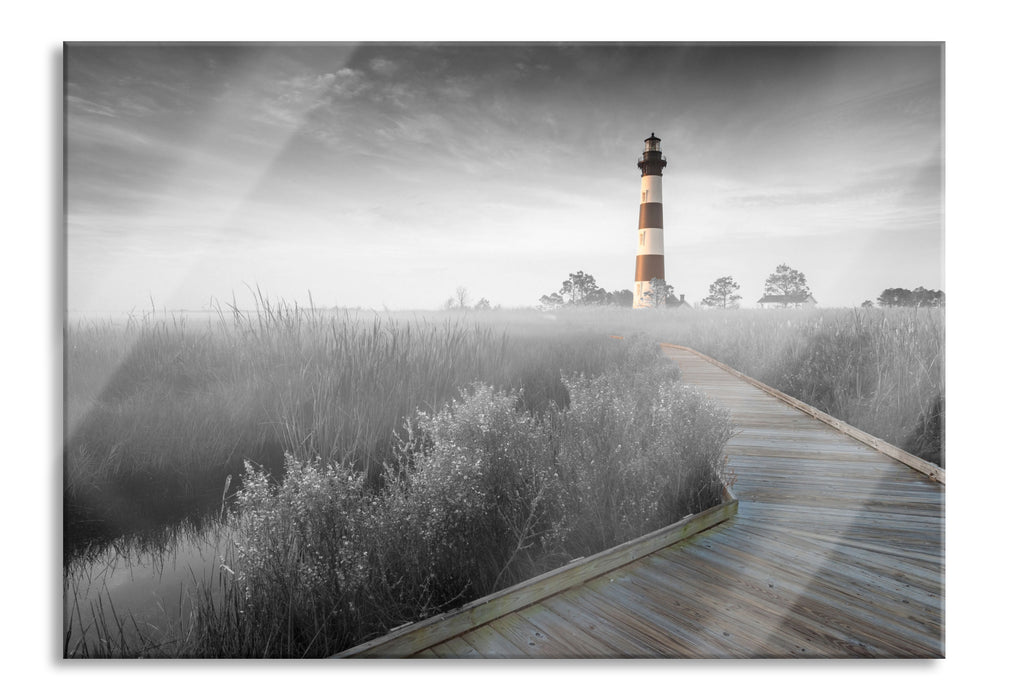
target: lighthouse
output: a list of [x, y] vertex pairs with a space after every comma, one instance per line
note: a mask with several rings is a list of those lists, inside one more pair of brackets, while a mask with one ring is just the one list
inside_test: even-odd
[[645, 140], [646, 147], [637, 165], [641, 171], [641, 200], [639, 212], [637, 253], [636, 260], [633, 309], [646, 308], [656, 306], [655, 301], [646, 295], [651, 289], [651, 280], [655, 278], [665, 281], [662, 197], [662, 171], [666, 164], [660, 149], [660, 139], [653, 134]]

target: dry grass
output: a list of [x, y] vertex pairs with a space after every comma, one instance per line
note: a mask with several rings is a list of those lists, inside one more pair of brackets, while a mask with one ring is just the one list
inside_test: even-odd
[[[83, 655], [290, 656], [329, 654], [404, 621], [428, 615], [666, 524], [717, 497], [717, 459], [728, 430], [724, 415], [676, 383], [677, 369], [659, 357], [656, 344], [619, 342], [591, 327], [524, 314], [448, 314], [431, 319], [398, 316], [372, 317], [263, 306], [258, 313], [222, 315], [210, 324], [187, 328], [185, 321], [145, 319], [116, 327], [106, 324], [72, 328], [68, 368], [70, 411], [65, 497], [72, 508], [98, 503], [123, 520], [118, 501], [186, 503], [203, 491], [219, 505], [221, 484], [245, 461], [234, 513], [235, 554], [212, 582], [194, 581], [195, 617], [169, 625], [172, 641], [129, 634], [128, 613], [102, 622], [101, 645], [74, 648]], [[284, 463], [268, 463], [270, 449], [287, 456]]]
[[663, 314], [648, 332], [668, 342], [689, 346], [834, 416], [940, 466], [944, 466], [945, 329], [943, 308], [901, 309], [747, 310]]
[[436, 410], [458, 395], [459, 388], [479, 379], [502, 388], [522, 390], [522, 404], [535, 410], [567, 400], [560, 372], [599, 372], [619, 353], [613, 342], [585, 329], [570, 329], [560, 334], [493, 326], [480, 314], [446, 315], [429, 318], [311, 311], [261, 302], [256, 313], [230, 312], [198, 325], [181, 318], [144, 317], [124, 323], [78, 323], [68, 329], [64, 487], [65, 542], [71, 555], [77, 543], [157, 527], [214, 505], [226, 478], [240, 476], [245, 459], [280, 473], [285, 452], [302, 459], [348, 464], [374, 481], [393, 456], [394, 433], [416, 409]]
[[945, 346], [945, 310], [941, 308], [805, 309], [674, 310], [633, 312], [621, 309], [589, 308], [563, 310], [539, 317], [541, 324], [567, 328], [594, 328], [601, 332], [619, 334], [644, 333], [658, 341], [689, 346], [834, 416], [940, 466], [944, 466]]
[[571, 402], [537, 412], [522, 408], [519, 394], [476, 383], [443, 409], [411, 420], [382, 487], [369, 489], [362, 475], [343, 465], [289, 459], [283, 479], [276, 483], [263, 471], [249, 466], [233, 523], [237, 555], [231, 565], [236, 574], [216, 603], [208, 598], [194, 638], [212, 656], [327, 656], [411, 620], [423, 619], [556, 567], [572, 559], [606, 549], [716, 504], [719, 500], [721, 455], [729, 434], [727, 413], [678, 381], [679, 370], [660, 357], [655, 342], [614, 343], [625, 352], [619, 363], [596, 376], [576, 375], [564, 378]]
[[[260, 300], [254, 314], [230, 310], [203, 324], [145, 316], [125, 323], [80, 323], [68, 329], [64, 498], [67, 546], [151, 526], [197, 512], [217, 513], [225, 478], [242, 476], [245, 461], [260, 464], [245, 475], [234, 567], [192, 594], [200, 601], [193, 620], [179, 626], [172, 652], [155, 640], [144, 640], [140, 653], [197, 656], [323, 655], [410, 619], [434, 612], [656, 527], [702, 506], [724, 425], [714, 408], [668, 381], [674, 369], [606, 337], [637, 333], [697, 349], [887, 441], [943, 466], [944, 314], [934, 309], [633, 312], [621, 309], [586, 309], [553, 313], [509, 312], [380, 315], [310, 311]], [[123, 656], [133, 652], [118, 621], [105, 629], [105, 645], [89, 653]], [[122, 528], [90, 524], [115, 520]]]

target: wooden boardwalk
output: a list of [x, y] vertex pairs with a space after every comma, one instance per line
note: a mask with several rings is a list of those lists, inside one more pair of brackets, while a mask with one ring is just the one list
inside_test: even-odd
[[942, 658], [944, 647], [944, 473], [935, 469], [930, 477], [857, 440], [689, 350], [664, 345], [664, 352], [681, 366], [684, 381], [694, 385], [731, 410], [737, 433], [727, 446], [728, 468], [734, 475], [738, 510], [731, 517], [705, 530], [559, 591], [527, 596], [498, 617], [491, 611], [495, 596], [466, 613], [474, 623], [450, 628], [452, 614], [356, 647], [342, 656], [406, 656], [450, 658], [677, 657], [733, 658], [826, 657]]

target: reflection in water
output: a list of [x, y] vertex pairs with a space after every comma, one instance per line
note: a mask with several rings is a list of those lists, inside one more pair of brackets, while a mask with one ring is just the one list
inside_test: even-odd
[[206, 527], [185, 523], [166, 530], [161, 538], [123, 537], [86, 553], [64, 567], [64, 657], [153, 653], [170, 653], [175, 641], [185, 636], [194, 614], [194, 604], [208, 593], [215, 597], [220, 593], [219, 577], [229, 572], [222, 566], [230, 553], [230, 529], [219, 522]]

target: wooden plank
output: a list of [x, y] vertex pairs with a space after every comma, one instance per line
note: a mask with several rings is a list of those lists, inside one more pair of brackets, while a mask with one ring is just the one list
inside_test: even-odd
[[567, 658], [578, 657], [577, 653], [572, 649], [558, 640], [553, 638], [541, 629], [516, 613], [494, 619], [487, 625], [506, 637], [512, 644], [527, 650], [530, 656], [541, 658]]
[[945, 470], [930, 462], [924, 460], [821, 411], [748, 376], [716, 360], [687, 347], [663, 343], [663, 347], [674, 348], [692, 353], [713, 364], [723, 370], [757, 387], [778, 399], [831, 426], [839, 431], [856, 439], [924, 474], [935, 481], [945, 484]]
[[[815, 588], [829, 598], [843, 600], [843, 605], [854, 610], [864, 610], [868, 616], [888, 609], [898, 624], [907, 624], [914, 633], [920, 632], [920, 627], [937, 628], [942, 624], [942, 613], [934, 584], [921, 587], [909, 585], [910, 579], [889, 574], [883, 566], [877, 567], [866, 565], [863, 560], [850, 559], [829, 551], [818, 558], [806, 557], [800, 561], [798, 557], [789, 557], [793, 564], [781, 577], [796, 581], [808, 592], [810, 581], [815, 582]], [[761, 547], [757, 555], [774, 552], [788, 557], [787, 549]], [[752, 565], [751, 570], [758, 570], [760, 565]]]
[[[814, 593], [811, 598], [809, 586], [786, 570], [761, 562], [765, 567], [755, 566], [750, 562], [744, 564], [745, 559], [719, 556], [703, 564], [695, 557], [678, 562], [685, 568], [683, 575], [715, 587], [721, 595], [731, 596], [741, 604], [740, 617], [765, 619], [765, 623], [792, 633], [805, 641], [802, 654], [827, 657], [849, 657], [890, 656], [890, 647], [878, 643], [845, 624], [848, 618], [839, 612], [839, 608]], [[781, 647], [776, 651], [772, 648], [765, 656], [773, 657], [784, 656], [789, 647]]]
[[889, 555], [915, 559], [921, 562], [941, 566], [943, 562], [943, 518], [908, 513], [897, 513], [868, 510], [853, 512], [837, 508], [809, 507], [752, 500], [745, 503], [748, 524], [754, 523], [767, 527], [775, 526], [795, 532], [801, 532], [831, 537], [844, 533], [849, 540], [877, 546]]
[[[944, 640], [944, 477], [928, 482], [898, 458], [789, 401], [748, 378], [690, 350], [668, 350], [695, 385], [731, 409], [738, 428], [725, 451], [738, 496], [727, 494], [735, 518], [704, 524], [696, 532], [663, 545], [656, 541], [598, 564], [592, 557], [558, 569], [567, 576], [546, 586], [540, 577], [483, 600], [488, 609], [460, 616], [461, 609], [386, 636], [364, 650], [376, 656], [400, 656], [412, 648], [416, 656], [511, 658], [548, 657], [746, 657], [833, 656], [942, 657]], [[402, 647], [396, 636], [420, 632]]]
[[566, 622], [569, 626], [578, 630], [583, 634], [602, 641], [615, 650], [614, 656], [626, 656], [634, 658], [655, 658], [664, 656], [658, 650], [632, 635], [627, 633], [619, 626], [614, 624], [590, 605], [586, 605], [572, 596], [561, 594], [543, 600], [542, 606], [552, 611]]
[[630, 576], [618, 574], [615, 578], [591, 580], [586, 586], [611, 602], [615, 608], [621, 609], [627, 613], [625, 624], [633, 625], [635, 629], [659, 632], [659, 640], [663, 635], [681, 651], [680, 655], [690, 658], [747, 658], [747, 651], [738, 647], [730, 640], [716, 637], [706, 626], [704, 620], [706, 611], [688, 606], [674, 604], [666, 605], [657, 601]]
[[524, 650], [513, 644], [505, 637], [488, 625], [484, 625], [462, 634], [463, 639], [474, 648], [479, 650], [484, 657], [492, 659], [511, 658], [530, 658], [529, 654]]
[[693, 571], [678, 567], [672, 562], [657, 555], [637, 563], [628, 571], [657, 602], [667, 609], [675, 605], [693, 607], [704, 612], [703, 620], [713, 633], [719, 632], [744, 649], [748, 658], [815, 657], [825, 656], [824, 650], [812, 644], [809, 637], [795, 633], [781, 624], [781, 609], [771, 605], [755, 605], [751, 596], [728, 595], [724, 580], [707, 576], [697, 576]]
[[688, 631], [680, 628], [673, 622], [663, 623], [652, 610], [644, 609], [632, 598], [626, 599], [614, 594], [617, 590], [606, 585], [601, 586], [603, 593], [590, 582], [577, 588], [565, 592], [560, 596], [568, 599], [585, 601], [591, 610], [610, 621], [626, 635], [632, 637], [640, 643], [659, 652], [667, 657], [679, 657], [684, 658], [697, 656], [698, 645], [694, 643]]
[[689, 516], [674, 524], [592, 556], [577, 561], [504, 590], [469, 603], [454, 611], [413, 624], [379, 638], [354, 647], [339, 654], [338, 658], [358, 656], [397, 657], [408, 656], [421, 649], [427, 648], [561, 591], [584, 582], [705, 530], [730, 518], [737, 511], [738, 501], [734, 498], [698, 514]]
[[461, 637], [454, 637], [436, 646], [431, 648], [440, 658], [461, 659], [484, 658], [480, 652]]
[[606, 637], [613, 644], [622, 643], [625, 649], [632, 650], [636, 656], [647, 657], [684, 657], [690, 654], [690, 646], [675, 636], [671, 636], [664, 631], [650, 626], [632, 611], [599, 594], [586, 585], [582, 585], [547, 599], [543, 604], [552, 607], [559, 603], [566, 604], [579, 609], [585, 614], [602, 621], [602, 629], [607, 633], [614, 631]]
[[857, 566], [884, 580], [889, 580], [896, 591], [905, 588], [913, 589], [908, 594], [937, 608], [942, 589], [943, 568], [934, 566], [923, 566], [921, 562], [898, 551], [851, 544], [840, 538], [823, 538], [794, 533], [791, 529], [777, 529], [760, 522], [749, 528], [754, 534], [773, 533], [777, 530], [781, 534], [789, 535], [794, 541], [804, 543], [807, 547], [828, 546], [836, 559], [843, 567], [846, 563]]
[[[697, 551], [692, 559], [679, 562], [700, 574], [705, 566], [719, 568], [727, 579], [743, 586], [757, 577], [776, 589], [776, 594], [786, 593], [789, 614], [799, 614], [810, 620], [819, 620], [820, 629], [844, 633], [844, 638], [862, 645], [870, 651], [875, 647], [879, 655], [932, 657], [941, 651], [935, 641], [935, 633], [910, 619], [906, 611], [878, 594], [867, 600], [863, 591], [870, 584], [864, 579], [843, 577], [836, 567], [817, 566], [814, 562], [788, 556], [787, 550], [770, 548], [766, 540], [739, 539], [737, 543], [721, 545], [732, 554]], [[726, 534], [727, 540], [736, 535], [736, 531]], [[704, 566], [694, 561], [698, 559], [704, 560]], [[787, 566], [780, 563], [787, 558]]]
[[583, 630], [557, 614], [550, 608], [539, 603], [514, 613], [540, 628], [548, 635], [570, 649], [573, 655], [582, 658], [599, 658], [630, 657], [618, 646], [611, 646], [601, 639]]

